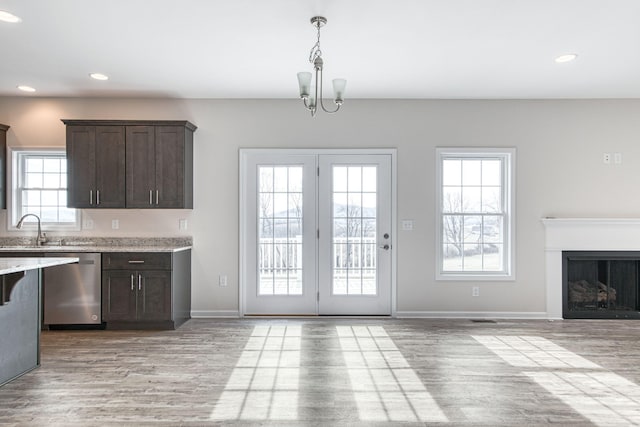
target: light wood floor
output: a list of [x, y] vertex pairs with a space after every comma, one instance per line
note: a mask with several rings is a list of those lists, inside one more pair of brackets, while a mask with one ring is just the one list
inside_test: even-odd
[[178, 425], [350, 426], [391, 425], [491, 426], [527, 425], [590, 426], [640, 425], [640, 321], [499, 321], [492, 323], [459, 320], [317, 319], [191, 320], [176, 331], [43, 331], [41, 367], [0, 388], [0, 425], [37, 426]]

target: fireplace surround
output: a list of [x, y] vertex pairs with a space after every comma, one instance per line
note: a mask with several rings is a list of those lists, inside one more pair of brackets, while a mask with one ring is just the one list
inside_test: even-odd
[[[620, 252], [635, 253], [640, 254], [640, 218], [542, 218], [545, 229], [545, 274], [546, 296], [546, 313], [548, 319], [563, 319], [563, 266], [564, 252], [606, 252], [610, 254]], [[616, 288], [616, 302], [618, 297]]]

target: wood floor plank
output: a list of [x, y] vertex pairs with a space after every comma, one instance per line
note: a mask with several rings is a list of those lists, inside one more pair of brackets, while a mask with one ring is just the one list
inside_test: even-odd
[[0, 388], [0, 426], [57, 426], [161, 425], [192, 426], [226, 425], [299, 426], [352, 425], [531, 426], [546, 425], [571, 426], [640, 425], [640, 322], [624, 320], [520, 321], [499, 320], [495, 323], [475, 323], [468, 320], [429, 320], [300, 318], [280, 319], [191, 320], [175, 331], [47, 331], [42, 334], [42, 366]]

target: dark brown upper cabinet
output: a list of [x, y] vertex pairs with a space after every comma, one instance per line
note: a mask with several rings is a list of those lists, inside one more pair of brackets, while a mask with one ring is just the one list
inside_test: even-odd
[[192, 137], [193, 133], [183, 126], [128, 126], [126, 138], [126, 173], [127, 179], [126, 206], [132, 208], [193, 208], [192, 191], [193, 186], [192, 179]]
[[125, 208], [125, 203], [125, 126], [86, 126], [74, 125], [67, 128], [68, 206], [78, 208]]
[[2, 124], [0, 124], [0, 209], [6, 209], [6, 198], [7, 196], [6, 187], [6, 133], [10, 126]]
[[[69, 206], [79, 208], [172, 208], [193, 209], [193, 136], [196, 126], [186, 121], [164, 121], [62, 120], [67, 126], [67, 139]], [[118, 199], [104, 194], [108, 187], [110, 195], [117, 186]], [[90, 187], [92, 170], [96, 172], [95, 187]], [[114, 133], [109, 137], [106, 130], [110, 130]], [[115, 135], [115, 128], [119, 129], [119, 135]], [[99, 172], [105, 166], [107, 170]]]

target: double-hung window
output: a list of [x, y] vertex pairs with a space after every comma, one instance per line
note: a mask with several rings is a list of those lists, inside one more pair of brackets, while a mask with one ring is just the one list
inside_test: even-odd
[[515, 161], [515, 150], [507, 148], [437, 148], [436, 152], [437, 160], [438, 220], [437, 258], [437, 279], [448, 280], [509, 280], [514, 278], [513, 254], [514, 242], [514, 181], [513, 165]]
[[[9, 228], [13, 229], [21, 217], [26, 214], [35, 214], [41, 219], [42, 225], [49, 229], [79, 229], [80, 221], [80, 211], [67, 207], [67, 178], [66, 153], [64, 149], [11, 149], [12, 184], [12, 191], [11, 206], [9, 218]], [[33, 224], [37, 222], [35, 218], [29, 217], [25, 219], [25, 224]]]

